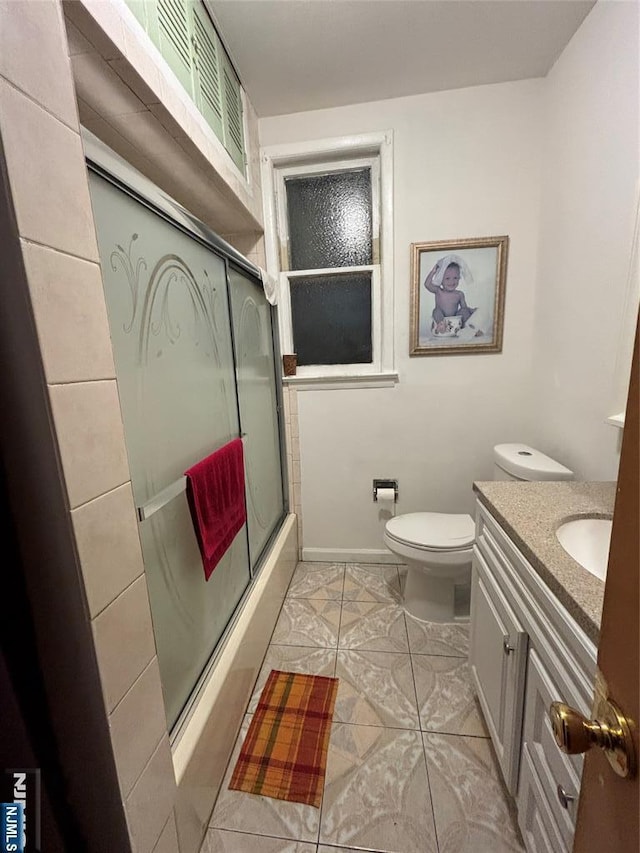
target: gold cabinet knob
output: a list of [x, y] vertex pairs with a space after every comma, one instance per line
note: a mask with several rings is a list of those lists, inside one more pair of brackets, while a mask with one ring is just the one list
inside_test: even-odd
[[558, 702], [552, 703], [549, 710], [549, 717], [555, 740], [561, 751], [570, 754], [584, 753], [595, 745], [604, 750], [610, 763], [617, 774], [623, 777], [634, 776], [636, 767], [635, 751], [631, 730], [631, 724], [611, 700], [607, 700], [599, 705], [598, 712], [600, 719], [590, 720], [568, 705]]

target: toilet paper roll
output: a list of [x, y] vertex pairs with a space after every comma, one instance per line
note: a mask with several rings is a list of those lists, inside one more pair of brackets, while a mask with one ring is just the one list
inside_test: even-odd
[[393, 488], [378, 488], [376, 491], [376, 497], [379, 510], [386, 510], [393, 512], [395, 508], [395, 492]]

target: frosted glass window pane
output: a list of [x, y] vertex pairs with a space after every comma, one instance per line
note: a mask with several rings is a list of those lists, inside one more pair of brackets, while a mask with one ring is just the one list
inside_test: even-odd
[[[136, 505], [145, 504], [162, 489], [180, 479], [186, 469], [239, 434], [229, 308], [223, 259], [105, 180], [91, 172], [90, 184], [132, 483]], [[239, 532], [210, 579], [206, 583], [185, 493], [181, 493], [161, 510], [139, 524], [157, 650], [169, 727], [176, 721], [250, 580], [246, 526]]]
[[290, 280], [291, 303], [294, 344], [298, 365], [372, 363], [371, 276], [370, 271], [324, 276], [305, 276]]
[[355, 170], [285, 179], [287, 203], [290, 256], [290, 269], [295, 270], [329, 268], [372, 264], [372, 214], [371, 169], [364, 168]]
[[284, 511], [274, 357], [270, 307], [265, 297], [263, 288], [242, 274], [230, 268], [229, 280], [238, 381], [238, 397], [243, 438], [247, 492], [247, 520], [251, 566], [254, 567]]

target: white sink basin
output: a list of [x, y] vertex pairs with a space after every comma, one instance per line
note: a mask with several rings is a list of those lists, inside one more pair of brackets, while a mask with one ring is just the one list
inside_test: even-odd
[[612, 527], [612, 521], [608, 519], [582, 518], [564, 523], [556, 530], [556, 536], [564, 550], [583, 567], [599, 579], [604, 580], [606, 575]]

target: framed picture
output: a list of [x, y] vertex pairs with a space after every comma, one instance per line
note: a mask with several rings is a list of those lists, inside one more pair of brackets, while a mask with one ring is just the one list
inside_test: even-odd
[[504, 302], [509, 236], [491, 237], [411, 244], [411, 327], [410, 356], [495, 353], [502, 350]]

